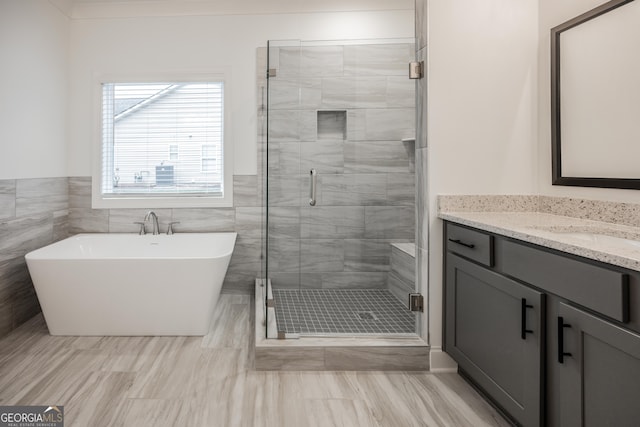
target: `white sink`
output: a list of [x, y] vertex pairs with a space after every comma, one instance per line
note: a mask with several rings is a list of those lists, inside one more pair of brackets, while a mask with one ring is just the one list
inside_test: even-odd
[[623, 247], [637, 250], [640, 249], [640, 241], [617, 237], [604, 234], [584, 232], [558, 232], [554, 231], [554, 233], [588, 242], [594, 243], [605, 244], [611, 246]]

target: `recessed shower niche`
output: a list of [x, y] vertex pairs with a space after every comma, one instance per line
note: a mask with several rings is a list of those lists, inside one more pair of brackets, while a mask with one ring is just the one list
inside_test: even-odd
[[324, 139], [343, 140], [347, 140], [347, 114], [346, 110], [334, 110], [330, 111], [317, 111], [317, 137], [319, 140]]

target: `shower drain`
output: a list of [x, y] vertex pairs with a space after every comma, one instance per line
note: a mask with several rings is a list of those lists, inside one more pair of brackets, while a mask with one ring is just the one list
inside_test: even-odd
[[359, 318], [363, 320], [378, 320], [378, 319], [374, 314], [373, 312], [369, 311], [365, 311], [361, 312], [358, 312], [356, 313]]

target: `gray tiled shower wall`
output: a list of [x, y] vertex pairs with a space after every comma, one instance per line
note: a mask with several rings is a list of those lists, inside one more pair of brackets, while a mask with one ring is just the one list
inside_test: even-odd
[[[415, 44], [382, 44], [280, 47], [270, 49], [269, 68], [277, 69], [277, 76], [269, 80], [268, 204], [269, 208], [269, 275], [275, 288], [297, 287], [316, 288], [386, 288], [391, 250], [390, 242], [412, 242], [415, 238], [415, 201], [414, 146], [400, 140], [415, 137], [415, 82], [408, 79], [408, 63], [415, 58]], [[317, 205], [309, 206], [309, 172], [313, 167], [317, 173]]]
[[26, 265], [24, 255], [29, 252], [66, 237], [68, 232], [68, 178], [48, 178], [44, 179], [22, 179], [0, 180], [0, 338], [38, 313], [40, 309]]

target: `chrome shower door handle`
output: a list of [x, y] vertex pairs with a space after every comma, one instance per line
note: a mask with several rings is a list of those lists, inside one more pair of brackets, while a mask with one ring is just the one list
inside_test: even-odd
[[310, 173], [310, 191], [309, 202], [310, 206], [315, 206], [316, 204], [316, 193], [317, 177], [316, 170], [311, 168]]

